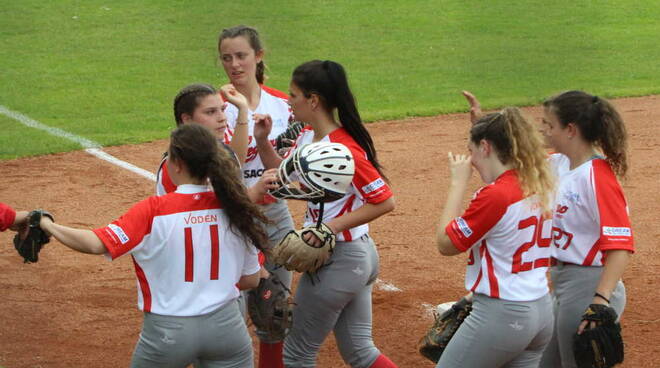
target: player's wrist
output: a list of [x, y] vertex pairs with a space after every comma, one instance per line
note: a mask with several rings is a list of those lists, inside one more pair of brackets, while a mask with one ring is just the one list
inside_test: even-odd
[[593, 304], [598, 304], [609, 305], [610, 303], [610, 299], [602, 293], [596, 292], [595, 292], [593, 300]]

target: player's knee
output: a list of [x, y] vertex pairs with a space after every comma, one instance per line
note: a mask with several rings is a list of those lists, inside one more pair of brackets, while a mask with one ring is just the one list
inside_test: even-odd
[[284, 366], [287, 368], [291, 368], [316, 367], [316, 351], [308, 351], [297, 344], [296, 344], [289, 339], [286, 339], [284, 345], [282, 354]]
[[366, 346], [348, 349], [340, 349], [340, 353], [343, 359], [349, 367], [360, 368], [369, 368], [376, 360], [380, 355], [380, 351], [372, 344]]

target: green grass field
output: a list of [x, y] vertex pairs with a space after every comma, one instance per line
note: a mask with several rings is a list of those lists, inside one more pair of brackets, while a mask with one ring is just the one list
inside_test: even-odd
[[[313, 58], [338, 60], [346, 67], [364, 119], [369, 121], [461, 111], [466, 107], [459, 93], [464, 88], [475, 92], [488, 107], [533, 104], [554, 93], [568, 89], [584, 89], [606, 97], [660, 94], [660, 50], [657, 46], [657, 36], [660, 32], [660, 3], [656, 0], [624, 1], [510, 1], [468, 2], [456, 0], [414, 1], [389, 0], [373, 1], [220, 1], [216, 0], [182, 1], [149, 0], [145, 1], [0, 0], [0, 86], [0, 104], [44, 123], [107, 145], [142, 142], [166, 137], [173, 124], [170, 102], [180, 87], [192, 82], [223, 83], [226, 79], [217, 61], [216, 45], [220, 29], [242, 23], [259, 27], [266, 45], [270, 79], [267, 84], [286, 91], [292, 69], [299, 64]], [[75, 144], [26, 127], [9, 118], [0, 115], [0, 159], [78, 149]]]

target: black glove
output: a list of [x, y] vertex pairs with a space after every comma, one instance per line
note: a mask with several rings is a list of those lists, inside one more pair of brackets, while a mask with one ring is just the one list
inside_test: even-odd
[[50, 236], [45, 233], [40, 227], [40, 223], [42, 216], [46, 216], [54, 221], [53, 216], [46, 211], [40, 210], [34, 210], [29, 213], [27, 217], [27, 234], [21, 235], [25, 231], [19, 231], [13, 239], [14, 245], [20, 256], [24, 258], [24, 263], [37, 262], [39, 253], [43, 246], [50, 241]]
[[596, 304], [591, 304], [582, 316], [582, 321], [596, 322], [597, 326], [593, 328], [589, 328], [589, 323], [581, 335], [574, 335], [573, 351], [578, 368], [609, 368], [624, 361], [624, 348], [620, 324], [616, 323], [617, 315], [613, 308], [604, 305]]

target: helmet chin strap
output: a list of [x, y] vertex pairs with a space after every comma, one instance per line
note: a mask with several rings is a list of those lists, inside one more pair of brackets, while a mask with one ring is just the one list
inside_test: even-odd
[[321, 228], [322, 221], [324, 212], [324, 201], [320, 201], [319, 204], [319, 215], [316, 224], [316, 228], [319, 229]]

